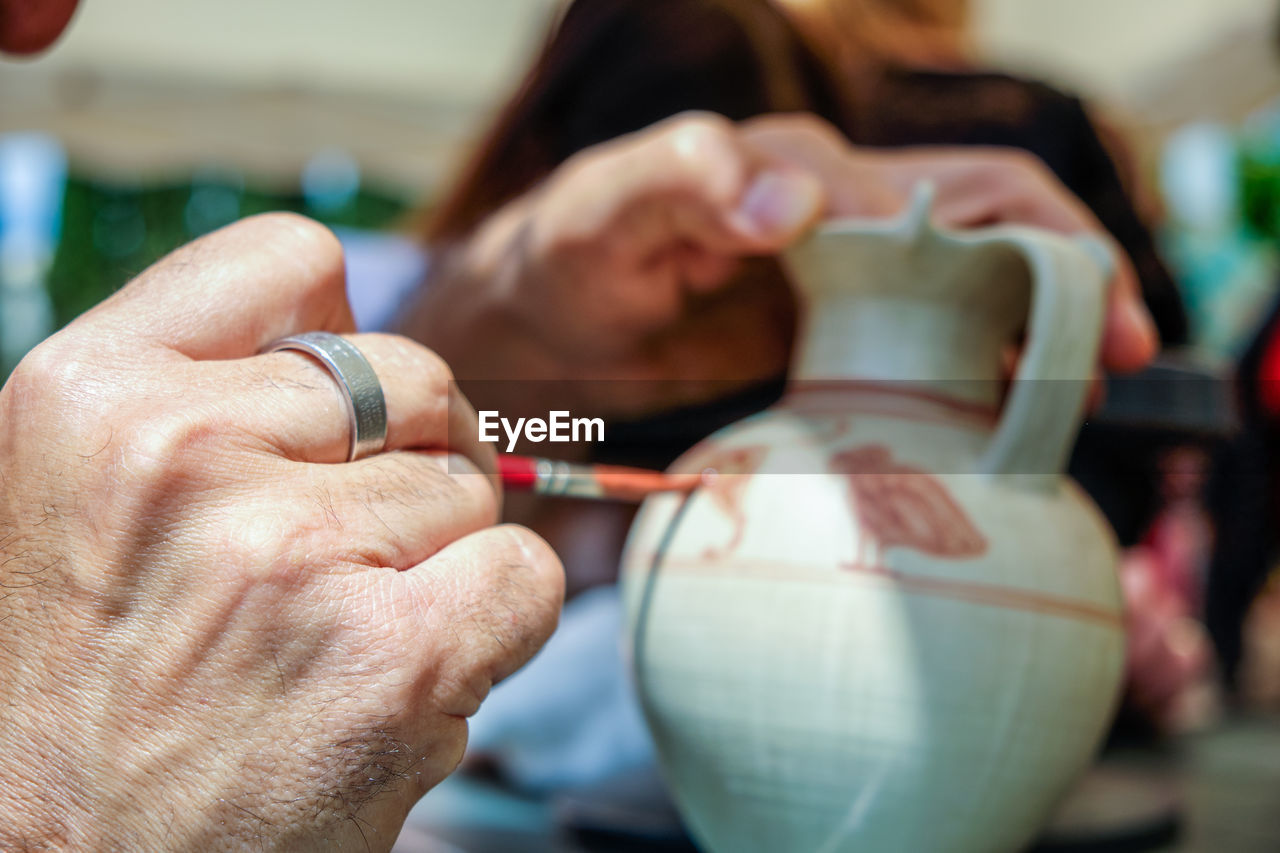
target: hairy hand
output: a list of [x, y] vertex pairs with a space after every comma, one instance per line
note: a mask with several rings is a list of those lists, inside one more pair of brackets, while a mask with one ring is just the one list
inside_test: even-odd
[[521, 665], [554, 629], [562, 593], [561, 567], [544, 542], [522, 528], [497, 527], [492, 455], [474, 442], [475, 426], [465, 405], [449, 399], [449, 372], [433, 353], [400, 337], [353, 334], [385, 385], [389, 422], [387, 452], [346, 464], [347, 422], [339, 390], [323, 369], [299, 352], [255, 353], [276, 337], [305, 330], [352, 332], [339, 245], [324, 228], [297, 217], [276, 215], [246, 220], [179, 250], [31, 354], [0, 392], [0, 799], [0, 849], [389, 849], [412, 802], [455, 767], [465, 746], [467, 721], [494, 682]]

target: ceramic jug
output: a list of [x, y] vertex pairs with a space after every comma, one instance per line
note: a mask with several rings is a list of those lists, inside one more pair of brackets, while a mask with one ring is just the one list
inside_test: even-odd
[[[1061, 470], [1079, 426], [1098, 348], [1104, 302], [1105, 250], [1060, 236], [1015, 226], [951, 233], [929, 224], [927, 189], [897, 222], [830, 222], [784, 259], [808, 308], [788, 393], [778, 406], [717, 433], [678, 461], [674, 470], [719, 472], [690, 496], [660, 495], [646, 502], [632, 529], [623, 559], [625, 616], [636, 683], [667, 782], [696, 841], [711, 853], [821, 853], [853, 851], [994, 853], [1022, 849], [1091, 758], [1113, 712], [1122, 670], [1124, 641], [1114, 539], [1095, 506]], [[1001, 383], [1002, 355], [1021, 333], [1026, 337], [1013, 382]]]

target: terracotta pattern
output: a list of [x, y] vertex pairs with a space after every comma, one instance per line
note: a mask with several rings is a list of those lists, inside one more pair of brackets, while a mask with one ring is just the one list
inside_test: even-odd
[[696, 468], [702, 470], [713, 470], [717, 473], [698, 491], [707, 494], [717, 507], [731, 520], [733, 532], [730, 539], [722, 546], [707, 548], [703, 555], [707, 559], [719, 559], [736, 550], [740, 543], [745, 529], [746, 519], [742, 509], [742, 499], [747, 487], [769, 452], [767, 447], [759, 445], [736, 447], [718, 447], [697, 458]]
[[960, 559], [982, 556], [988, 549], [987, 540], [969, 519], [938, 478], [922, 470], [894, 462], [889, 448], [880, 444], [871, 444], [838, 452], [830, 461], [830, 470], [847, 478], [854, 508], [859, 518], [861, 532], [874, 539], [880, 550], [896, 547], [912, 548], [937, 557]]
[[[931, 229], [925, 191], [902, 222], [831, 222], [785, 257], [808, 306], [788, 393], [777, 407], [713, 435], [681, 461], [680, 471], [715, 468], [722, 473], [674, 508], [671, 495], [657, 497], [640, 512], [624, 563], [624, 593], [636, 683], [672, 795], [700, 849], [713, 853], [841, 853], [861, 850], [1010, 853], [1025, 849], [1074, 777], [1087, 766], [1112, 714], [1125, 656], [1114, 541], [1097, 509], [1059, 473], [1079, 422], [1102, 322], [1106, 275], [1093, 252], [1055, 235], [1012, 229], [948, 233]], [[1000, 351], [1026, 329], [1016, 381], [1003, 385]]]

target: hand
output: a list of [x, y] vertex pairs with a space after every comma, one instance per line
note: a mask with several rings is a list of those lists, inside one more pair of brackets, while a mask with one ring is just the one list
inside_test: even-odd
[[[541, 186], [494, 213], [466, 242], [434, 247], [432, 276], [400, 321], [401, 330], [443, 354], [484, 407], [529, 414], [545, 411], [548, 388], [554, 387], [558, 406], [610, 417], [632, 418], [704, 401], [783, 374], [792, 351], [795, 306], [783, 273], [769, 257], [794, 243], [822, 217], [887, 217], [901, 212], [918, 180], [929, 178], [937, 186], [936, 215], [941, 224], [962, 227], [1005, 222], [1030, 224], [1070, 233], [1103, 230], [1082, 205], [1028, 154], [988, 149], [923, 149], [890, 153], [854, 147], [828, 123], [808, 115], [771, 116], [737, 125], [712, 114], [686, 114], [582, 152], [564, 163]], [[1118, 254], [1100, 361], [1109, 370], [1137, 369], [1155, 353], [1156, 337], [1130, 265]], [[568, 377], [578, 380], [641, 380], [539, 384]]]
[[[936, 184], [935, 221], [961, 228], [1015, 222], [1067, 233], [1104, 231], [1089, 211], [1032, 155], [1010, 149], [924, 148], [890, 152], [854, 147], [828, 123], [809, 115], [772, 115], [737, 125], [712, 114], [684, 114], [639, 132], [585, 151], [566, 162], [535, 193], [497, 215], [473, 248], [488, 276], [503, 283], [493, 298], [514, 312], [550, 346], [580, 362], [628, 356], [650, 336], [675, 328], [696, 300], [730, 283], [741, 257], [774, 254], [799, 239], [819, 218], [889, 216], [901, 211], [917, 182], [928, 178]], [[1117, 370], [1137, 369], [1153, 356], [1158, 342], [1130, 263], [1117, 251], [1118, 269], [1113, 282], [1102, 353], [1103, 366]]]
[[[827, 217], [863, 217], [876, 214], [885, 207], [883, 202], [868, 206], [864, 186], [875, 186], [875, 198], [897, 198], [896, 210], [902, 208], [916, 184], [928, 179], [936, 186], [932, 220], [943, 227], [970, 228], [1001, 224], [1029, 225], [1065, 234], [1090, 233], [1111, 240], [1093, 214], [1033, 155], [1017, 149], [968, 147], [960, 148], [922, 147], [892, 151], [851, 147], [833, 127], [810, 116], [769, 116], [746, 123], [743, 133], [751, 146], [784, 162], [814, 170], [828, 189]], [[1117, 371], [1137, 370], [1149, 362], [1159, 347], [1156, 330], [1142, 299], [1138, 278], [1127, 256], [1115, 245], [1116, 270], [1111, 283], [1101, 353], [1102, 367]]]
[[562, 592], [560, 563], [541, 540], [522, 528], [493, 526], [497, 510], [492, 453], [475, 443], [474, 415], [448, 394], [449, 372], [434, 354], [404, 339], [379, 335], [351, 336], [382, 377], [389, 419], [387, 452], [346, 464], [347, 421], [337, 386], [319, 366], [297, 351], [255, 355], [270, 340], [306, 329], [352, 332], [339, 245], [325, 229], [297, 217], [276, 215], [246, 220], [182, 248], [30, 354], [0, 392], [0, 808], [0, 849], [389, 849], [412, 802], [451, 771], [463, 754], [467, 721], [494, 682], [520, 666], [554, 629]]
[[[685, 313], [689, 300], [724, 286], [745, 256], [774, 254], [799, 238], [823, 213], [824, 192], [817, 176], [804, 168], [765, 158], [749, 146], [738, 126], [714, 114], [685, 114], [585, 151], [565, 162], [523, 205], [499, 219], [486, 236], [502, 243], [514, 227], [518, 270], [510, 277], [509, 304], [556, 348], [576, 359], [625, 355], [646, 336], [670, 328]], [[887, 200], [880, 212], [891, 212], [893, 200]]]

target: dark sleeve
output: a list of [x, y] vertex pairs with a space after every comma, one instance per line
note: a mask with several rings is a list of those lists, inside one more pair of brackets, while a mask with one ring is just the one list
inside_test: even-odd
[[1159, 256], [1151, 233], [1139, 217], [1124, 189], [1114, 164], [1081, 102], [1075, 98], [1067, 98], [1060, 104], [1064, 114], [1054, 124], [1063, 130], [1070, 148], [1062, 178], [1065, 184], [1083, 200], [1127, 253], [1135, 266], [1144, 299], [1155, 321], [1162, 343], [1166, 345], [1185, 344], [1188, 338], [1188, 323], [1179, 290]]
[[705, 0], [577, 0], [566, 14], [559, 37], [578, 43], [572, 68], [563, 69], [566, 84], [552, 112], [561, 160], [584, 148], [641, 129], [685, 110], [706, 110], [738, 121], [769, 111], [764, 74], [747, 31], [735, 15]]

